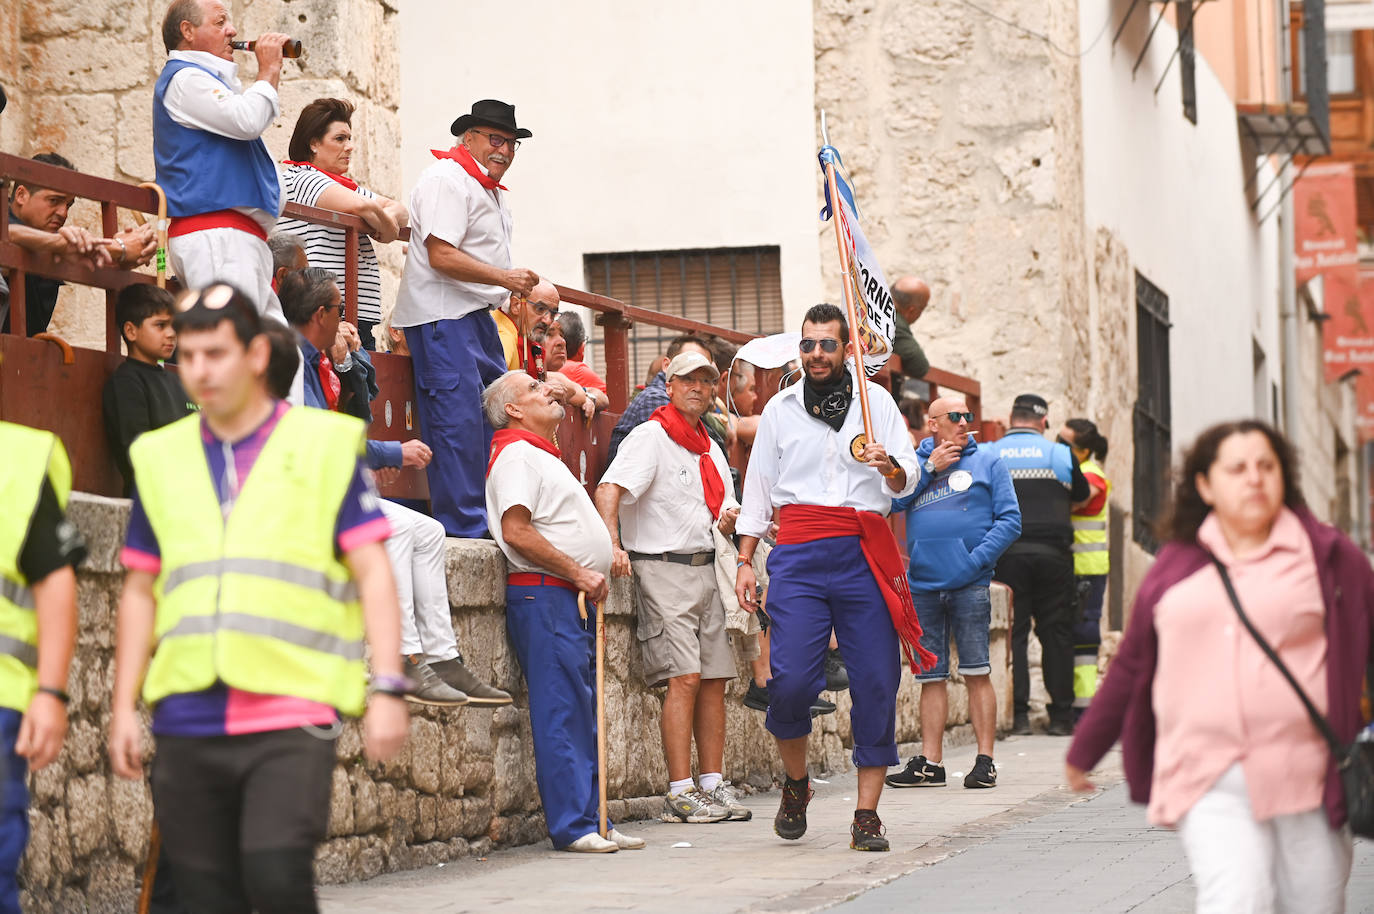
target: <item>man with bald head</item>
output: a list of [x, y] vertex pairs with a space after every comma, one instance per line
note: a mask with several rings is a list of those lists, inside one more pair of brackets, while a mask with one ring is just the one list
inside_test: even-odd
[[929, 362], [922, 348], [914, 338], [910, 327], [919, 319], [929, 301], [931, 292], [927, 284], [916, 276], [903, 276], [892, 285], [891, 290], [896, 311], [893, 350], [900, 363], [891, 363], [893, 377], [893, 392], [899, 394], [902, 377], [922, 379], [929, 370]]
[[912, 758], [903, 770], [885, 778], [891, 788], [945, 786], [942, 745], [948, 707], [947, 686], [951, 640], [957, 647], [960, 671], [968, 686], [970, 715], [977, 743], [977, 759], [964, 780], [965, 788], [990, 788], [996, 785], [996, 769], [992, 759], [996, 725], [996, 706], [989, 655], [990, 604], [989, 587], [997, 560], [1021, 533], [1021, 518], [1016, 493], [1009, 473], [995, 449], [979, 448], [970, 429], [975, 417], [961, 396], [945, 396], [931, 403], [926, 424], [931, 436], [923, 440], [916, 451], [921, 474], [914, 493], [894, 501], [894, 509], [905, 510], [909, 565], [908, 580], [922, 631], [921, 645], [938, 657], [935, 667], [916, 676], [921, 687], [922, 754]]

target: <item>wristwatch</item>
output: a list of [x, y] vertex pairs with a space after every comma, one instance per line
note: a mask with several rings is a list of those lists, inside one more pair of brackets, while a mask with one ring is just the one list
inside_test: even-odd
[[924, 461], [923, 466], [925, 472], [932, 475], [936, 473], [936, 468], [932, 458], [928, 458]]

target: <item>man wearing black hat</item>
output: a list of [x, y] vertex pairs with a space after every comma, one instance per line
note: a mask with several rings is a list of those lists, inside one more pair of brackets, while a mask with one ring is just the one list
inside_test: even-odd
[[528, 296], [540, 278], [533, 270], [512, 267], [510, 252], [512, 221], [501, 180], [513, 161], [521, 140], [533, 135], [516, 124], [514, 105], [490, 99], [474, 102], [471, 112], [456, 119], [450, 129], [460, 142], [447, 151], [431, 150], [436, 159], [421, 175], [410, 196], [411, 240], [391, 324], [404, 331], [413, 362], [421, 433], [434, 452], [428, 473], [432, 513], [452, 536], [476, 538], [487, 532], [484, 485], [492, 432], [483, 419], [479, 392], [506, 372], [506, 362], [495, 323], [488, 312], [504, 303], [510, 295]]
[[1012, 733], [1029, 733], [1029, 677], [1027, 647], [1032, 618], [1041, 644], [1044, 682], [1050, 697], [1049, 735], [1072, 734], [1073, 676], [1073, 631], [1076, 590], [1071, 549], [1073, 538], [1071, 510], [1089, 499], [1092, 493], [1069, 447], [1045, 439], [1048, 405], [1043, 397], [1025, 393], [1014, 400], [1006, 436], [985, 446], [1000, 456], [1012, 479], [1022, 516], [1022, 534], [999, 559], [994, 577], [1013, 591], [1013, 624], [1012, 635], [1014, 720]]

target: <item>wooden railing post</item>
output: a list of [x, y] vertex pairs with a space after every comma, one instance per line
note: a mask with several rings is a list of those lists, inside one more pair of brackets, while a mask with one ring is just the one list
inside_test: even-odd
[[[105, 351], [117, 354], [121, 351], [119, 341], [122, 334], [116, 323], [116, 311], [117, 291], [107, 289], [105, 294], [106, 306], [106, 313], [105, 317], [106, 333]], [[101, 201], [102, 219], [102, 237], [113, 238], [118, 232], [116, 205], [110, 201]]]
[[596, 319], [596, 323], [603, 327], [604, 333], [603, 348], [608, 395], [611, 412], [623, 412], [629, 401], [630, 384], [629, 367], [628, 330], [634, 324], [620, 314], [602, 313]]
[[346, 320], [357, 327], [358, 277], [359, 262], [358, 253], [359, 234], [356, 228], [348, 226], [344, 228], [345, 236], [345, 286], [344, 301], [346, 312]]

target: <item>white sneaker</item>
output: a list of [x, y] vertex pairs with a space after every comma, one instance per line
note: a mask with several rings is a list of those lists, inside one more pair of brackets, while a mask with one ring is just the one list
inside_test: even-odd
[[582, 836], [562, 849], [569, 852], [580, 853], [611, 853], [619, 850], [620, 846], [617, 842], [603, 838], [596, 832], [591, 832]]
[[619, 849], [635, 850], [642, 849], [646, 846], [646, 842], [641, 838], [626, 835], [613, 828], [609, 830], [608, 837]]

